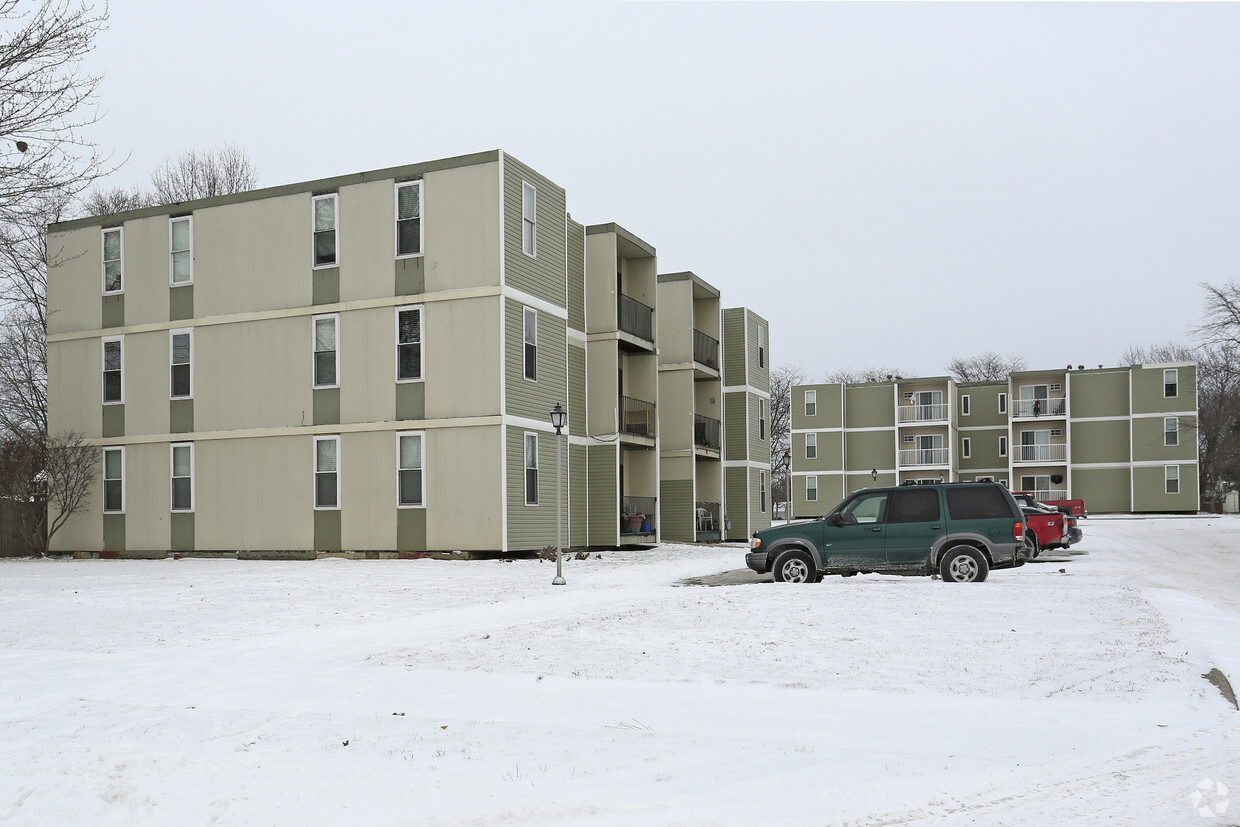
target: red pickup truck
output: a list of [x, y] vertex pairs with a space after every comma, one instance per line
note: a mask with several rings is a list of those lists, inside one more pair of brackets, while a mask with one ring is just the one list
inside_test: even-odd
[[[1088, 516], [1083, 499], [1071, 499], [1069, 500], [1045, 500], [1039, 501], [1044, 505], [1054, 507], [1066, 514], [1069, 514], [1075, 517], [1084, 517]], [[1013, 495], [1019, 498], [1019, 495]]]
[[[1082, 539], [1083, 533], [1078, 524], [1078, 518], [1065, 503], [1079, 503], [1084, 512], [1083, 500], [1060, 501], [1052, 502], [1038, 501], [1031, 492], [1013, 492], [1013, 496], [1021, 507], [1026, 516], [1026, 522], [1033, 530], [1037, 544], [1034, 549], [1034, 557], [1042, 549], [1066, 548]], [[1056, 530], [1060, 533], [1060, 537], [1055, 537]]]

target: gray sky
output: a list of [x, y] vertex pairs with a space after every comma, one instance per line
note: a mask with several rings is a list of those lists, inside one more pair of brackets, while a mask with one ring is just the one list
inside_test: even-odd
[[1023, 356], [1032, 367], [1114, 364], [1127, 345], [1186, 340], [1203, 307], [1199, 284], [1240, 278], [1240, 4], [569, 3], [250, 2], [170, 3], [165, 0], [121, 0], [90, 62], [107, 74], [100, 94], [106, 115], [93, 136], [130, 162], [109, 183], [139, 183], [168, 154], [232, 141], [246, 148], [269, 186], [497, 148], [510, 152], [566, 188], [573, 218], [586, 223], [617, 222], [658, 248], [660, 272], [690, 270], [722, 289], [726, 305], [748, 305], [771, 320], [772, 363], [796, 363], [815, 380], [834, 369], [884, 366], [919, 375], [942, 375], [949, 359], [990, 350]]

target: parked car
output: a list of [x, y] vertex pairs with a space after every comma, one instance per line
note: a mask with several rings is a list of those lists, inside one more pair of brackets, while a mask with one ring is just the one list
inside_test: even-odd
[[938, 575], [949, 582], [982, 582], [991, 570], [1023, 565], [1031, 550], [1024, 542], [1025, 521], [1019, 506], [1005, 487], [994, 482], [914, 484], [856, 491], [823, 517], [754, 532], [745, 563], [757, 573], [772, 572], [777, 582], [818, 582], [826, 574], [854, 575], [874, 572], [909, 575]]
[[[1048, 543], [1041, 533], [1037, 534], [1038, 547], [1037, 551], [1061, 548], [1067, 548], [1083, 539], [1083, 532], [1078, 523], [1078, 519], [1069, 506], [1054, 504], [1037, 500], [1031, 492], [1014, 492], [1013, 496], [1023, 509], [1034, 509], [1050, 512], [1057, 512], [1063, 516], [1062, 539]], [[1083, 504], [1082, 500], [1062, 501], [1063, 502], [1074, 502]]]
[[[1075, 517], [1087, 517], [1088, 513], [1083, 499], [1067, 499], [1063, 500], [1037, 500], [1042, 507], [1050, 507]], [[1031, 492], [1013, 492], [1019, 503], [1023, 496], [1031, 501], [1036, 500], [1036, 496]]]

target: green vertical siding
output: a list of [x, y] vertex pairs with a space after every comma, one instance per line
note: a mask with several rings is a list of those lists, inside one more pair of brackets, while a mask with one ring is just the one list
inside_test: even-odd
[[744, 310], [736, 307], [723, 310], [722, 332], [723, 386], [742, 386], [747, 384], [746, 362], [745, 317]]
[[568, 391], [569, 431], [576, 435], [585, 434], [587, 409], [586, 400], [586, 350], [584, 346], [577, 346], [570, 342], [568, 346], [569, 393]]
[[660, 484], [660, 500], [661, 540], [669, 542], [691, 542], [696, 541], [694, 517], [694, 489], [692, 480], [673, 480], [663, 479]]
[[749, 450], [747, 412], [748, 394], [743, 392], [732, 392], [724, 394], [724, 459], [730, 461], [741, 461], [749, 458]]
[[[506, 487], [508, 506], [507, 542], [509, 551], [535, 551], [555, 543], [556, 509], [556, 441], [554, 433], [538, 432], [538, 450], [539, 472], [538, 479], [539, 505], [527, 507], [525, 500], [524, 429], [514, 426], [506, 429]], [[568, 522], [567, 456], [565, 456], [565, 470], [563, 482], [563, 517], [565, 527]]]
[[556, 403], [568, 404], [568, 396], [566, 384], [566, 328], [564, 320], [542, 311], [537, 313], [537, 382], [524, 379], [523, 305], [514, 300], [505, 299], [505, 370], [506, 390], [505, 413], [549, 422], [549, 413]]
[[588, 492], [588, 454], [586, 446], [574, 445], [568, 448], [569, 458], [570, 534], [570, 545], [575, 547], [588, 546], [588, 515], [589, 511]]
[[1124, 462], [1130, 461], [1130, 419], [1083, 422], [1071, 422], [1071, 457], [1073, 465]]
[[894, 386], [888, 384], [849, 386], [844, 390], [845, 400], [845, 414], [847, 426], [851, 428], [862, 427], [886, 427], [895, 425], [895, 399]]
[[[842, 427], [841, 399], [843, 390], [842, 385], [837, 384], [795, 385], [793, 389], [792, 418], [792, 428], [797, 429], [832, 428]], [[814, 416], [805, 416], [805, 393], [808, 389], [815, 391], [817, 396], [816, 412]]]
[[[566, 228], [565, 191], [551, 181], [511, 156], [504, 155], [504, 184], [505, 284], [561, 307], [566, 307]], [[522, 251], [522, 203], [523, 181], [532, 184], [536, 189], [536, 257], [530, 257]]]
[[1133, 511], [1138, 512], [1193, 512], [1199, 509], [1198, 488], [1198, 465], [1194, 462], [1180, 463], [1170, 462], [1165, 464], [1179, 467], [1179, 492], [1174, 494], [1166, 493], [1165, 465], [1140, 466], [1133, 468]]
[[896, 432], [886, 431], [849, 432], [845, 434], [845, 448], [846, 470], [855, 471], [863, 471], [875, 469], [881, 470], [896, 467]]
[[749, 469], [745, 467], [730, 467], [724, 469], [725, 515], [732, 525], [725, 539], [736, 540], [746, 540], [750, 534], [750, 527], [747, 505], [749, 498], [747, 473]]
[[1195, 416], [1178, 416], [1178, 444], [1171, 446], [1165, 446], [1165, 417], [1161, 416], [1137, 417], [1132, 420], [1134, 461], [1156, 461], [1172, 463], [1197, 461], [1197, 442], [1198, 436]]
[[580, 331], [585, 331], [585, 233], [584, 226], [569, 219], [567, 226], [567, 260], [566, 264], [568, 283], [567, 289], [569, 324], [571, 328]]
[[830, 512], [845, 496], [843, 475], [839, 473], [818, 473], [817, 477], [818, 485], [818, 500], [813, 502], [806, 500], [806, 477], [798, 474], [794, 479], [794, 516], [798, 519], [810, 518], [824, 515]]
[[619, 542], [618, 445], [602, 445], [588, 447], [588, 531], [589, 535], [588, 544], [594, 546], [614, 546]]
[[[1192, 365], [1170, 365], [1165, 366], [1132, 367], [1132, 405], [1134, 414], [1144, 413], [1192, 410], [1196, 408], [1196, 368]], [[1165, 369], [1175, 369], [1177, 373], [1177, 392], [1175, 397], [1166, 397], [1164, 389], [1164, 373]]]
[[806, 443], [810, 433], [794, 433], [792, 437], [793, 463], [795, 470], [819, 473], [840, 472], [843, 468], [843, 437], [841, 431], [830, 431], [828, 432], [812, 432], [817, 441], [817, 456], [813, 459], [807, 459], [805, 455]]
[[[770, 348], [769, 327], [768, 322], [750, 311], [747, 315], [748, 340], [749, 344], [747, 361], [748, 367], [748, 385], [760, 390], [769, 392], [770, 378]], [[765, 341], [765, 358], [763, 364], [759, 364], [759, 331], [763, 332], [766, 337], [760, 341]]]
[[[1008, 382], [969, 384], [957, 387], [956, 400], [957, 421], [960, 427], [985, 427], [1007, 425], [1009, 414], [999, 412], [998, 400], [1000, 394], [1008, 392]], [[970, 414], [966, 415], [962, 414], [962, 404], [961, 399], [964, 395], [970, 397]]]
[[[771, 511], [770, 472], [752, 468], [748, 470], [750, 481], [750, 496], [749, 533], [770, 527]], [[765, 507], [763, 510], [761, 500], [760, 476], [765, 473]]]
[[[770, 464], [770, 401], [748, 393], [749, 424], [748, 434], [750, 442], [749, 459], [757, 462]], [[765, 423], [764, 427], [760, 425], [760, 409], [764, 409], [765, 413], [761, 421]], [[763, 436], [759, 437], [761, 427]]]
[[[999, 439], [1009, 433], [1005, 427], [998, 427], [979, 430], [960, 430], [955, 437], [956, 443], [954, 447], [958, 461], [958, 467], [961, 472], [970, 472], [1008, 467], [1010, 457], [999, 455]], [[962, 440], [967, 437], [971, 440], [970, 458], [963, 458]]]
[[1073, 419], [1115, 416], [1127, 416], [1129, 412], [1129, 370], [1101, 371], [1075, 372], [1069, 374], [1069, 413]]
[[1100, 469], [1073, 469], [1070, 494], [1074, 498], [1083, 499], [1090, 514], [1129, 512], [1131, 507], [1131, 472], [1129, 468], [1104, 468]]

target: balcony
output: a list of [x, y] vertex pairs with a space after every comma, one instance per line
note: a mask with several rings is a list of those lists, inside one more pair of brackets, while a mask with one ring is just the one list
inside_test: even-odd
[[898, 422], [903, 423], [916, 423], [945, 422], [948, 418], [948, 404], [932, 404], [930, 405], [901, 405], [898, 409]]
[[1043, 489], [1039, 490], [1032, 490], [1031, 492], [1035, 500], [1042, 502], [1050, 500], [1064, 500], [1068, 499], [1068, 493], [1066, 489]]
[[655, 533], [655, 518], [657, 499], [652, 497], [626, 496], [622, 498], [620, 524], [620, 532], [623, 539], [638, 536], [648, 536], [652, 537]]
[[695, 414], [694, 431], [694, 442], [695, 448], [703, 448], [717, 451], [721, 450], [721, 424], [719, 420]]
[[1054, 417], [1061, 417], [1065, 415], [1066, 409], [1066, 398], [1036, 399], [1023, 399], [1014, 401], [1013, 418], [1031, 418], [1043, 416]]
[[903, 449], [899, 451], [899, 465], [903, 467], [934, 466], [943, 466], [949, 464], [949, 448], [925, 448], [923, 449]]
[[1044, 444], [1040, 445], [1017, 445], [1018, 453], [1014, 461], [1021, 462], [1066, 462], [1066, 444]]
[[653, 309], [639, 301], [625, 294], [619, 294], [618, 307], [618, 324], [619, 330], [647, 342], [653, 343]]
[[620, 428], [622, 433], [651, 438], [655, 437], [655, 425], [656, 421], [655, 412], [656, 407], [653, 403], [625, 396], [620, 396], [621, 418]]
[[722, 538], [721, 507], [720, 503], [699, 501], [695, 505], [695, 536], [697, 542], [717, 542]]
[[719, 341], [700, 331], [695, 329], [693, 333], [693, 358], [695, 362], [709, 368], [718, 370], [719, 366], [718, 359]]

